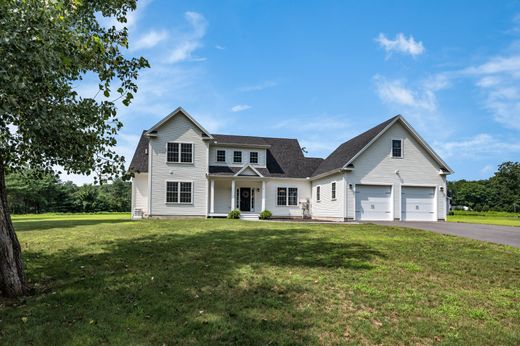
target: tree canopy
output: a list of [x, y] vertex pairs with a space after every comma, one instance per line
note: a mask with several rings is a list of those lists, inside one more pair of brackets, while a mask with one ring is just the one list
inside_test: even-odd
[[490, 179], [474, 181], [461, 180], [448, 183], [448, 190], [452, 200], [452, 205], [457, 206], [467, 206], [474, 210], [481, 211], [485, 211], [490, 210], [516, 212], [520, 211], [520, 162], [505, 162], [498, 166], [498, 170]]
[[[2, 0], [0, 4], [0, 224], [0, 293], [9, 296], [18, 296], [27, 292], [20, 246], [10, 218], [5, 182], [6, 171], [10, 172], [24, 170], [29, 167], [38, 171], [50, 172], [59, 167], [70, 173], [92, 174], [103, 181], [124, 171], [124, 159], [114, 151], [116, 136], [123, 124], [117, 117], [116, 101], [121, 100], [123, 105], [129, 105], [137, 88], [136, 82], [140, 69], [150, 66], [145, 58], [134, 58], [125, 56], [125, 50], [128, 46], [128, 28], [103, 24], [103, 18], [113, 18], [124, 24], [129, 11], [135, 10], [137, 0]], [[98, 92], [102, 97], [86, 97], [77, 93], [76, 86], [87, 76], [97, 81]]]

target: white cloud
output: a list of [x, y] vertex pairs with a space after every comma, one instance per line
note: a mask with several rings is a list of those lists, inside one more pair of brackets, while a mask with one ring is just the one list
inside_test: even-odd
[[482, 177], [488, 177], [492, 175], [495, 171], [495, 166], [491, 165], [486, 165], [481, 169], [480, 173]]
[[259, 91], [274, 87], [278, 85], [279, 84], [275, 81], [271, 80], [266, 80], [268, 81], [264, 81], [254, 84], [241, 87], [238, 90], [242, 92], [246, 92]]
[[202, 61], [206, 59], [194, 56], [193, 57], [194, 52], [198, 49], [202, 47], [202, 40], [206, 33], [208, 22], [202, 14], [195, 12], [185, 12], [185, 19], [188, 23], [190, 25], [191, 31], [185, 33], [179, 34], [180, 37], [171, 51], [167, 60], [167, 62], [174, 64], [184, 61]]
[[153, 30], [138, 38], [134, 43], [129, 45], [132, 51], [152, 48], [161, 42], [167, 39], [169, 35], [166, 30], [157, 31]]
[[224, 50], [227, 48], [221, 45], [217, 44], [216, 46], [215, 44], [215, 48], [219, 50]]
[[496, 138], [489, 134], [483, 133], [457, 141], [434, 142], [434, 146], [441, 155], [446, 158], [454, 157], [475, 159], [492, 158], [498, 155], [511, 154], [520, 154], [520, 140], [516, 139], [510, 139]]
[[376, 40], [381, 47], [389, 54], [396, 52], [404, 54], [408, 54], [414, 57], [424, 53], [425, 49], [422, 42], [418, 42], [411, 36], [407, 37], [402, 33], [397, 34], [393, 40], [386, 37], [386, 34], [380, 33]]
[[406, 85], [402, 80], [389, 80], [382, 76], [376, 75], [374, 79], [376, 87], [376, 91], [380, 99], [385, 103], [408, 107], [417, 110], [422, 110], [430, 112], [434, 112], [437, 108], [437, 101], [435, 92], [444, 88], [447, 86], [447, 82], [440, 77], [422, 82], [420, 86], [414, 90]]
[[239, 104], [232, 107], [231, 110], [233, 112], [239, 112], [247, 110], [252, 108], [251, 106], [243, 104]]

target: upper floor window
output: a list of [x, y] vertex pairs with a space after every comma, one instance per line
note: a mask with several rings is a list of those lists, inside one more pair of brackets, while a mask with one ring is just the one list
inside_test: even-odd
[[331, 199], [334, 200], [336, 199], [336, 182], [332, 182], [331, 187]]
[[217, 162], [225, 162], [226, 160], [226, 151], [224, 150], [217, 150]]
[[167, 143], [167, 162], [179, 163], [193, 163], [193, 144], [189, 143]]
[[250, 152], [250, 163], [255, 164], [259, 163], [258, 162], [258, 152]]
[[233, 162], [236, 163], [241, 163], [242, 161], [242, 152], [240, 151], [234, 151]]
[[316, 201], [320, 201], [321, 195], [320, 197], [321, 193], [321, 186], [317, 186], [316, 189]]
[[397, 158], [401, 158], [403, 157], [402, 148], [402, 140], [400, 139], [395, 139], [393, 140], [392, 141], [392, 157]]

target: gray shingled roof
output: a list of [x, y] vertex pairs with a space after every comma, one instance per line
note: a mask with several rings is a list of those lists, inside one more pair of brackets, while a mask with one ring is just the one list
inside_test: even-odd
[[347, 163], [394, 120], [400, 115], [397, 115], [359, 135], [343, 143], [326, 158], [313, 173], [313, 176], [319, 175], [331, 171], [342, 168]]
[[142, 133], [135, 152], [129, 167], [130, 172], [140, 173], [144, 173], [148, 172], [148, 152], [149, 137], [145, 137], [146, 129]]
[[[399, 116], [395, 116], [359, 135], [342, 144], [324, 160], [320, 158], [308, 158], [303, 155], [299, 142], [295, 139], [229, 135], [213, 134], [216, 143], [230, 145], [255, 145], [266, 147], [267, 153], [267, 168], [258, 168], [259, 172], [266, 177], [281, 177], [304, 178], [318, 175], [341, 168], [349, 161], [393, 121]], [[129, 168], [130, 172], [148, 172], [148, 156], [147, 151], [149, 138], [143, 135], [147, 131], [143, 131]], [[242, 167], [209, 166], [209, 173], [219, 175], [235, 175]]]
[[[267, 151], [267, 169], [257, 169], [261, 174], [267, 177], [282, 177], [303, 178], [310, 177], [319, 165], [323, 159], [319, 158], [306, 158], [303, 154], [299, 143], [297, 139], [244, 136], [226, 135], [214, 134], [212, 135], [218, 144], [225, 144], [230, 145], [235, 144], [268, 146]], [[240, 168], [235, 169], [234, 167], [224, 168], [217, 166], [210, 166], [210, 174], [227, 175], [231, 175], [236, 174]]]

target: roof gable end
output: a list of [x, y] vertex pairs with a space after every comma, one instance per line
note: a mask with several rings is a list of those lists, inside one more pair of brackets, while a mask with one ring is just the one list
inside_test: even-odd
[[183, 115], [191, 121], [202, 133], [206, 135], [208, 139], [213, 139], [212, 135], [186, 111], [182, 107], [178, 107], [172, 112], [157, 123], [150, 128], [146, 133], [147, 136], [153, 136], [156, 131], [161, 127], [172, 119], [179, 114]]

